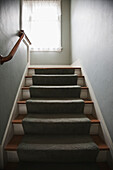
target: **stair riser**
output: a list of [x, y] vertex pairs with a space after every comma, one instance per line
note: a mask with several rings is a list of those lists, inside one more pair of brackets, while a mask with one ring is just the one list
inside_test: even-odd
[[33, 81], [33, 85], [76, 85], [77, 83], [77, 79], [78, 79], [77, 75], [73, 75], [69, 76], [70, 75], [63, 76], [65, 75], [61, 76], [53, 76], [55, 75], [51, 76], [46, 75], [48, 76], [41, 76], [35, 75], [32, 77]]
[[78, 135], [85, 135], [89, 134], [90, 124], [91, 123], [80, 123], [82, 124], [78, 123], [80, 124], [76, 123], [57, 123], [59, 124], [55, 123], [33, 123], [23, 122], [23, 125], [25, 133], [30, 134], [28, 133], [33, 134], [47, 135], [49, 134], [54, 135], [52, 134], [59, 135], [64, 135], [62, 134], [67, 135], [65, 134], [69, 135], [71, 134]]
[[55, 68], [53, 69], [49, 68], [47, 69], [35, 69], [35, 74], [48, 74], [46, 75], [51, 74], [49, 75], [53, 74], [51, 75], [58, 74], [74, 74], [75, 70], [74, 68], [68, 69], [64, 68], [66, 69], [62, 68], [58, 68], [60, 69]]
[[[24, 130], [22, 124], [13, 124], [14, 130], [14, 134], [17, 135], [23, 135], [24, 134]], [[90, 131], [90, 135], [97, 135], [99, 132], [100, 125], [95, 123], [96, 124], [91, 124]]]
[[[85, 83], [85, 81], [83, 77], [78, 77], [77, 84], [78, 85], [83, 86], [87, 85]], [[26, 78], [25, 85], [26, 86], [31, 86], [33, 84], [32, 79], [33, 78]]]
[[86, 157], [86, 152], [83, 151], [82, 153], [79, 151], [69, 150], [71, 151], [65, 150], [60, 151], [54, 150], [50, 151], [40, 150], [35, 151], [31, 150], [32, 151], [22, 150], [24, 151], [20, 151], [18, 152], [20, 160], [20, 161], [37, 162], [45, 162], [43, 163], [48, 162], [48, 163], [51, 162], [62, 162], [60, 163], [67, 162], [71, 163], [78, 162], [94, 162], [95, 160], [96, 154], [97, 156], [96, 151], [94, 154], [94, 151], [89, 151], [87, 150], [88, 157]]
[[[18, 151], [6, 151], [8, 162], [19, 162], [19, 158], [17, 152]], [[96, 162], [106, 162], [108, 153], [110, 151], [106, 150], [100, 150], [97, 157]], [[86, 154], [85, 156], [87, 156]]]
[[[30, 76], [34, 74], [35, 74], [35, 70], [33, 69], [29, 69], [28, 71], [28, 75], [30, 75]], [[75, 67], [75, 72], [74, 73], [78, 75], [81, 75], [81, 69], [76, 69]]]
[[[94, 110], [93, 105], [94, 104], [85, 104], [84, 109], [84, 114], [92, 114], [93, 112], [93, 108]], [[27, 114], [27, 109], [26, 104], [18, 104], [19, 106], [19, 114]], [[71, 114], [71, 111], [70, 112]]]
[[[88, 89], [81, 89], [80, 98], [83, 99], [88, 99], [89, 98]], [[28, 88], [28, 90], [24, 89], [22, 92], [23, 99], [29, 99], [30, 97], [30, 92]], [[42, 95], [42, 92], [40, 97], [45, 98], [46, 98], [46, 96], [44, 92]], [[66, 94], [66, 93], [65, 92], [65, 94]], [[38, 95], [38, 97], [39, 97], [39, 96]], [[55, 96], [54, 97], [55, 99]], [[69, 97], [69, 96], [68, 95], [68, 97]]]
[[43, 114], [63, 114], [61, 113], [66, 114], [70, 114], [70, 113], [74, 114], [72, 113], [77, 114], [82, 114], [84, 109], [84, 102], [72, 102], [74, 103], [69, 102], [61, 103], [57, 102], [59, 103], [55, 102], [54, 103], [52, 102], [32, 102], [32, 99], [31, 101], [27, 101], [26, 106], [27, 104], [27, 109], [28, 113], [34, 113], [38, 114], [36, 113]]

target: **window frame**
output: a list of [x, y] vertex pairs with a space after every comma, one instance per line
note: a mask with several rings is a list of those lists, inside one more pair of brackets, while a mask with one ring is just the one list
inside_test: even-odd
[[[30, 51], [37, 52], [62, 52], [63, 49], [62, 44], [62, 0], [60, 0], [61, 15], [60, 18], [60, 41], [61, 47], [59, 48], [51, 48], [53, 49], [48, 48], [48, 51], [46, 47], [46, 49], [42, 48], [43, 49], [34, 47], [31, 46]], [[23, 21], [22, 23], [23, 17], [23, 1], [25, 0], [21, 0], [20, 3], [20, 30], [23, 30], [23, 23], [22, 25]], [[24, 30], [25, 32], [27, 31], [25, 30]]]

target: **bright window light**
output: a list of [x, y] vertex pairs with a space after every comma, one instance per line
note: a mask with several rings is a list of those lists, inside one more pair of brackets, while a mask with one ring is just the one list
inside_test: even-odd
[[24, 0], [23, 3], [23, 21], [22, 26], [26, 33], [29, 35], [32, 42], [32, 50], [43, 51], [61, 51], [61, 0]]

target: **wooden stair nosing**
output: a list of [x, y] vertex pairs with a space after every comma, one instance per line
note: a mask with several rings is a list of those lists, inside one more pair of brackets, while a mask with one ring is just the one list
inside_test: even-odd
[[91, 135], [92, 138], [95, 143], [96, 143], [100, 150], [109, 150], [109, 148], [105, 143], [100, 137], [97, 136], [99, 135]]
[[[14, 135], [10, 141], [4, 149], [7, 151], [17, 151], [18, 146], [22, 139], [24, 135]], [[97, 135], [91, 135], [91, 136], [93, 140], [97, 145], [100, 150], [109, 150], [108, 146], [107, 146], [103, 140]]]
[[12, 123], [15, 124], [22, 124], [23, 119], [25, 118], [26, 114], [19, 114], [16, 118], [12, 120]]
[[[12, 120], [12, 123], [15, 124], [21, 124], [23, 119], [25, 118], [26, 114], [19, 114], [16, 118]], [[101, 122], [92, 115], [85, 115], [90, 119], [91, 123], [96, 123], [97, 124]]]
[[20, 143], [23, 137], [23, 135], [14, 135], [7, 145], [6, 145], [4, 149], [8, 151], [16, 151], [18, 147], [18, 146]]

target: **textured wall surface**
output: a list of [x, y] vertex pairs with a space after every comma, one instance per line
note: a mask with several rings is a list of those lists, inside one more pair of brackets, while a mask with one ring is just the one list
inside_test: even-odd
[[62, 52], [31, 52], [31, 64], [36, 65], [36, 64], [41, 65], [62, 65], [69, 64], [71, 63], [70, 56], [70, 0], [62, 0], [62, 45], [63, 49]]
[[[25, 69], [25, 67], [27, 63], [27, 57], [26, 46], [22, 43], [20, 46], [13, 59], [7, 63], [5, 63], [2, 65], [0, 65], [0, 143], [1, 143], [5, 130], [8, 120], [16, 95], [21, 79], [22, 76]], [[2, 54], [4, 56], [8, 55], [10, 51], [18, 39], [19, 37], [16, 35], [19, 30], [20, 16], [20, 0], [0, 0], [0, 54]]]
[[106, 124], [112, 139], [113, 141], [113, 1], [111, 0], [72, 0], [71, 3], [71, 31], [72, 55], [72, 63], [79, 59], [83, 66], [92, 86], [97, 100], [104, 118]]

